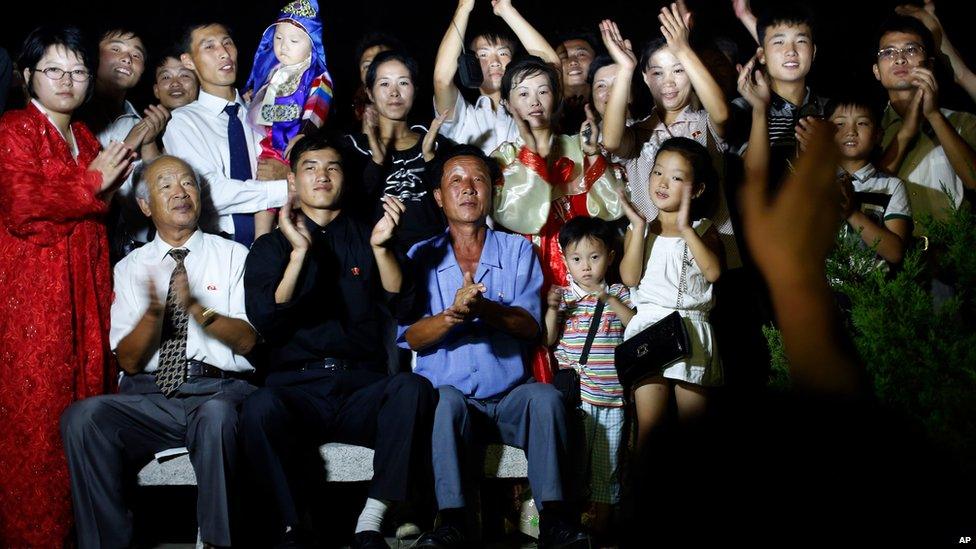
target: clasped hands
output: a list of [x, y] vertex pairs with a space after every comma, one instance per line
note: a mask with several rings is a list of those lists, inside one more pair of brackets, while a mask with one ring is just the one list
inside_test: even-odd
[[440, 314], [445, 321], [451, 326], [459, 324], [478, 317], [482, 314], [486, 300], [483, 294], [487, 291], [487, 287], [482, 283], [475, 283], [471, 272], [465, 272], [462, 286], [456, 292], [455, 301]]

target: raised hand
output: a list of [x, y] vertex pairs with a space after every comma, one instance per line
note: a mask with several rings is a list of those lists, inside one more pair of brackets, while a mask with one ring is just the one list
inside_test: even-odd
[[693, 192], [692, 191], [692, 185], [689, 183], [681, 183], [679, 189], [681, 195], [681, 199], [677, 213], [676, 226], [680, 233], [691, 229], [690, 211]]
[[493, 0], [491, 1], [493, 13], [497, 16], [503, 16], [507, 12], [509, 12], [514, 9], [514, 7], [511, 0]]
[[263, 158], [258, 160], [255, 178], [261, 181], [273, 181], [286, 179], [289, 169], [288, 165], [276, 159], [270, 158]]
[[370, 239], [370, 245], [375, 248], [379, 248], [385, 246], [392, 238], [401, 216], [405, 210], [405, 206], [401, 200], [393, 196], [388, 195], [384, 195], [382, 199], [382, 204], [384, 211], [383, 215], [374, 227]]
[[289, 196], [289, 198], [279, 210], [278, 215], [278, 226], [282, 233], [291, 245], [295, 252], [303, 253], [308, 250], [311, 244], [311, 236], [303, 219], [301, 219], [300, 212], [295, 211], [292, 206], [293, 196]]
[[135, 153], [123, 143], [113, 141], [109, 146], [102, 150], [90, 164], [87, 170], [101, 173], [102, 183], [98, 191], [102, 193], [114, 191], [117, 187], [132, 171], [132, 163], [135, 158]]
[[[518, 113], [514, 109], [510, 109], [510, 113], [515, 121], [521, 138], [526, 148], [531, 151], [538, 154], [538, 146], [534, 135], [531, 130], [527, 121]], [[507, 109], [507, 100], [505, 103]]]
[[565, 288], [561, 286], [552, 285], [547, 295], [547, 306], [552, 309], [558, 309], [562, 301]]
[[483, 293], [488, 290], [483, 283], [474, 283], [472, 272], [465, 272], [463, 276], [463, 284], [456, 292], [455, 300], [451, 307], [456, 313], [467, 319], [476, 317], [480, 312]]
[[757, 56], [753, 56], [745, 66], [740, 70], [737, 85], [738, 91], [754, 110], [759, 110], [765, 112], [771, 100], [771, 95], [770, 88], [762, 71], [755, 70], [758, 62], [758, 53]]
[[599, 153], [598, 142], [598, 125], [590, 103], [586, 103], [584, 107], [586, 115], [586, 119], [582, 124], [580, 130], [580, 145], [583, 153], [588, 156], [595, 156]]
[[161, 105], [149, 105], [144, 111], [144, 117], [142, 121], [147, 123], [148, 129], [146, 133], [143, 137], [142, 145], [154, 143], [158, 136], [164, 131], [167, 124], [171, 117], [170, 111]]
[[432, 121], [422, 143], [422, 150], [425, 162], [429, 162], [434, 159], [436, 152], [436, 138], [443, 123], [447, 119], [448, 111], [435, 117]]
[[602, 39], [606, 48], [614, 63], [619, 65], [623, 68], [633, 70], [637, 64], [637, 59], [632, 47], [630, 40], [623, 38], [616, 23], [608, 19], [602, 21], [599, 25]]
[[662, 8], [658, 18], [661, 24], [660, 29], [667, 42], [669, 48], [676, 56], [690, 49], [689, 36], [689, 28], [688, 23], [690, 19], [690, 13], [686, 13], [683, 18], [677, 4], [673, 3], [669, 6]]
[[922, 104], [925, 94], [924, 88], [918, 87], [914, 94], [904, 117], [902, 125], [898, 132], [905, 141], [914, 137], [920, 129], [922, 117]]
[[807, 283], [818, 278], [822, 284], [823, 263], [834, 242], [840, 218], [841, 192], [836, 180], [836, 166], [839, 153], [833, 141], [834, 125], [823, 120], [813, 120], [806, 152], [801, 154], [794, 171], [771, 200], [767, 196], [768, 181], [751, 177], [744, 182], [740, 195], [745, 237], [758, 266], [768, 280], [786, 284]]
[[935, 77], [932, 71], [923, 67], [916, 67], [911, 69], [911, 73], [913, 77], [912, 83], [923, 92], [921, 104], [921, 113], [927, 118], [939, 114], [938, 95], [938, 85]]
[[623, 188], [618, 188], [617, 191], [618, 197], [620, 198], [622, 207], [626, 216], [631, 224], [635, 228], [635, 232], [639, 228], [641, 233], [646, 223], [645, 219], [642, 215], [633, 205]]
[[379, 116], [375, 108], [371, 104], [364, 109], [363, 124], [363, 131], [366, 135], [369, 143], [373, 161], [379, 165], [383, 165], [386, 157], [386, 145], [380, 137], [379, 130]]
[[795, 135], [801, 152], [805, 151], [811, 135], [813, 126], [813, 122], [817, 118], [808, 116], [799, 120], [795, 129]]
[[748, 0], [732, 0], [732, 4], [733, 10], [737, 18], [741, 20], [745, 18], [750, 18], [754, 16], [751, 10], [750, 1]]
[[845, 173], [837, 177], [841, 192], [841, 204], [842, 218], [849, 219], [853, 213], [857, 210], [858, 206], [855, 192], [850, 174]]
[[184, 310], [189, 310], [197, 301], [190, 290], [187, 273], [183, 270], [172, 275], [173, 279], [172, 284], [175, 291], [176, 299], [176, 303], [178, 307]]
[[158, 318], [163, 316], [165, 309], [165, 303], [161, 301], [155, 287], [155, 282], [151, 277], [146, 280], [146, 289], [148, 300], [148, 306], [145, 314]]
[[[933, 0], [927, 0], [924, 7], [925, 8], [913, 5], [902, 5], [895, 8], [897, 14], [912, 17], [918, 20], [930, 31], [933, 36], [933, 41], [936, 48], [941, 50], [942, 41], [944, 33], [943, 28], [941, 23], [935, 14], [935, 6]], [[934, 55], [936, 52], [926, 52], [927, 55]]]

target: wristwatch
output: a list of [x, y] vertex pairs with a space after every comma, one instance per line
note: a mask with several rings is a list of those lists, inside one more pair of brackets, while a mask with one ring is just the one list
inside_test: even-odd
[[208, 307], [201, 312], [201, 317], [199, 323], [202, 328], [204, 328], [211, 324], [215, 319], [216, 321], [217, 314], [216, 310], [212, 307]]

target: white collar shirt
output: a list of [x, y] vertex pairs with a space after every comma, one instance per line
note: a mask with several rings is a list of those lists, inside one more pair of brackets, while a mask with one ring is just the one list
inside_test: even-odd
[[481, 95], [473, 105], [465, 100], [462, 94], [458, 91], [452, 117], [444, 121], [439, 129], [440, 134], [460, 144], [467, 144], [479, 147], [488, 156], [503, 143], [515, 141], [519, 134], [515, 121], [505, 108], [499, 105], [497, 109], [493, 108], [489, 97]]
[[[223, 111], [230, 102], [201, 90], [196, 101], [174, 110], [163, 137], [163, 142], [167, 153], [178, 157], [189, 163], [201, 179], [202, 186], [216, 215], [219, 230], [230, 235], [235, 233], [232, 214], [249, 214], [282, 206], [288, 198], [287, 180], [261, 181], [256, 179], [236, 180], [230, 177], [230, 154], [228, 142], [228, 115]], [[261, 151], [260, 141], [264, 136], [256, 132], [246, 121], [247, 109], [239, 94], [235, 93], [235, 102], [240, 106], [237, 115], [243, 125], [248, 148], [252, 174], [256, 174], [258, 157]]]
[[[247, 322], [243, 278], [247, 248], [233, 241], [197, 230], [182, 247], [189, 251], [184, 260], [190, 290], [202, 307], [214, 309], [218, 314]], [[157, 235], [152, 241], [130, 253], [117, 264], [114, 271], [114, 298], [111, 310], [110, 345], [115, 351], [121, 340], [133, 330], [148, 308], [147, 286], [151, 280], [159, 300], [165, 304], [171, 276], [177, 262], [168, 253], [174, 248]], [[254, 368], [245, 357], [237, 354], [224, 343], [211, 336], [191, 317], [188, 324], [186, 351], [187, 358], [200, 361], [230, 372], [251, 372]], [[158, 348], [149, 360], [144, 371], [153, 372], [158, 368]]]

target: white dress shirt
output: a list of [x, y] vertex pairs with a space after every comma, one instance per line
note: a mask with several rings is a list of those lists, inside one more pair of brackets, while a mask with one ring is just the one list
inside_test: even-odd
[[[141, 158], [133, 162], [133, 170], [119, 188], [116, 196], [122, 207], [122, 215], [129, 235], [135, 240], [141, 242], [147, 242], [150, 224], [149, 220], [140, 210], [134, 194], [134, 182], [133, 178], [135, 171], [142, 162]], [[133, 127], [141, 121], [141, 117], [132, 104], [127, 99], [124, 103], [123, 113], [96, 135], [103, 149], [108, 147], [112, 141], [123, 142]]]
[[[228, 141], [228, 115], [223, 112], [229, 101], [201, 91], [196, 101], [174, 110], [163, 137], [163, 142], [167, 153], [178, 157], [189, 163], [196, 171], [218, 217], [219, 230], [231, 235], [235, 233], [232, 214], [247, 214], [282, 206], [288, 198], [287, 180], [261, 181], [252, 178], [244, 181], [232, 179], [230, 175], [230, 155]], [[264, 137], [252, 129], [246, 122], [247, 109], [239, 95], [235, 92], [235, 102], [241, 106], [237, 114], [243, 125], [250, 155], [252, 174], [256, 174], [258, 156], [261, 150], [260, 140]]]
[[514, 141], [519, 135], [517, 126], [514, 120], [504, 107], [500, 106], [493, 110], [490, 98], [483, 95], [478, 98], [474, 105], [467, 102], [458, 91], [452, 117], [444, 121], [438, 133], [460, 144], [468, 144], [480, 147], [485, 154], [489, 155], [503, 143]]
[[[189, 251], [184, 260], [190, 290], [203, 308], [214, 308], [219, 315], [247, 321], [243, 278], [247, 248], [238, 243], [197, 230], [182, 247]], [[134, 329], [148, 307], [147, 285], [151, 279], [159, 300], [165, 304], [171, 275], [177, 263], [168, 253], [174, 248], [157, 236], [152, 241], [130, 253], [114, 267], [114, 298], [111, 310], [110, 344], [115, 351], [120, 341]], [[205, 332], [191, 315], [188, 325], [186, 351], [187, 358], [204, 362], [227, 371], [238, 372], [251, 372], [254, 368], [244, 357], [234, 353], [230, 347]], [[145, 367], [146, 373], [157, 370], [158, 348]]]

